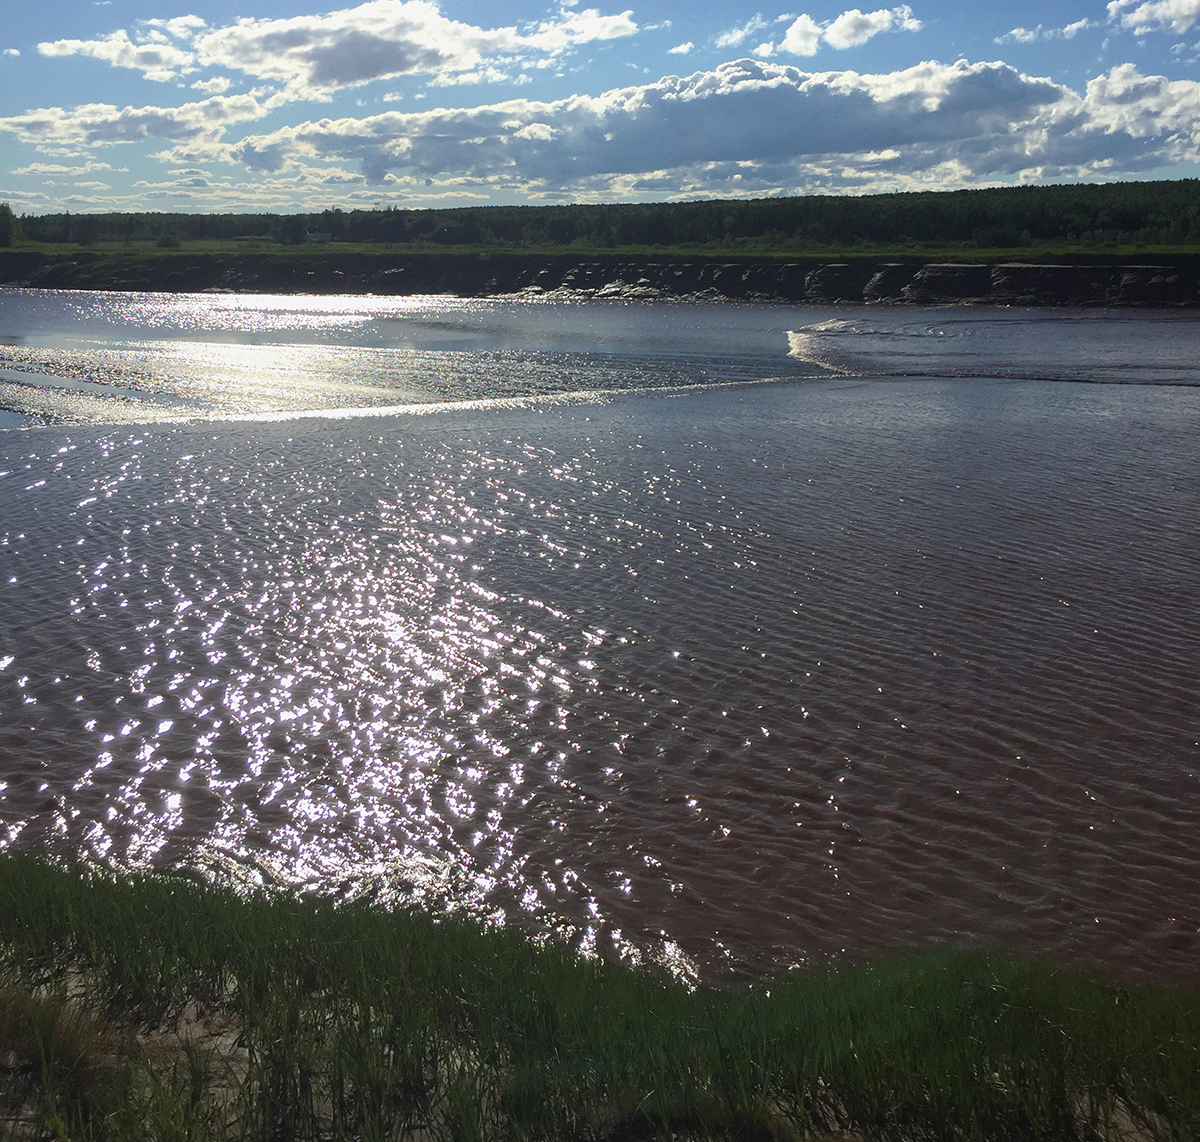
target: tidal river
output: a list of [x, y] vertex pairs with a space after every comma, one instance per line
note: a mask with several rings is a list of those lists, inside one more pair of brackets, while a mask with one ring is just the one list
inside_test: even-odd
[[883, 309], [408, 299], [0, 293], [0, 846], [69, 854], [114, 867], [153, 867], [471, 911], [609, 953], [709, 979], [937, 943], [1023, 949], [1158, 980], [1197, 980], [1200, 946], [1200, 317], [1150, 312]]

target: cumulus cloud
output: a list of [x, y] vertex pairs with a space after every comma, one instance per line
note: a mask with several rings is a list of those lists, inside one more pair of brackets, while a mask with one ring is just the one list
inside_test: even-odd
[[916, 31], [923, 25], [913, 17], [911, 8], [905, 5], [889, 10], [885, 9], [865, 14], [857, 9], [848, 10], [832, 21], [823, 34], [824, 40], [835, 48], [844, 49], [859, 46], [880, 33], [894, 29]]
[[271, 108], [270, 101], [260, 102], [250, 95], [225, 97], [219, 96], [173, 108], [151, 106], [119, 108], [109, 104], [88, 104], [71, 109], [47, 108], [28, 111], [18, 115], [0, 118], [0, 129], [16, 136], [20, 141], [41, 147], [86, 146], [133, 142], [154, 138], [176, 141], [220, 138], [228, 126], [263, 118]]
[[305, 162], [357, 161], [369, 179], [379, 181], [392, 172], [428, 177], [455, 174], [512, 186], [579, 187], [593, 180], [730, 163], [794, 168], [820, 156], [894, 153], [897, 164], [913, 151], [990, 147], [1006, 154], [979, 162], [1012, 167], [1010, 123], [1028, 121], [1077, 96], [1049, 81], [1029, 78], [1002, 64], [930, 63], [887, 75], [861, 75], [853, 72], [811, 73], [776, 64], [742, 59], [686, 78], [667, 77], [655, 83], [548, 103], [520, 99], [471, 109], [447, 109], [311, 122], [248, 138], [229, 149], [229, 156], [255, 169], [277, 171]]
[[759, 13], [757, 13], [746, 22], [720, 33], [716, 38], [715, 43], [716, 47], [721, 49], [739, 46], [757, 32], [769, 27], [770, 23]]
[[401, 179], [493, 191], [507, 188], [534, 197], [612, 198], [635, 194], [763, 194], [819, 187], [862, 189], [1007, 181], [1131, 172], [1200, 157], [1200, 83], [1142, 75], [1128, 64], [1092, 81], [1084, 95], [1000, 63], [925, 63], [894, 73], [812, 72], [745, 58], [692, 76], [551, 102], [512, 100], [489, 105], [305, 122], [214, 148], [209, 153], [257, 171], [289, 175], [331, 164], [357, 164], [370, 184], [379, 185]]
[[1132, 64], [1124, 64], [1111, 69], [1109, 73], [1091, 80], [1088, 85], [1086, 99], [1091, 111], [1091, 125], [1111, 136], [1160, 141], [1179, 158], [1194, 157], [1200, 137], [1200, 82], [1185, 80], [1170, 80], [1161, 76], [1145, 76]]
[[80, 165], [65, 166], [60, 164], [34, 163], [10, 171], [12, 175], [61, 176], [79, 175], [101, 171], [110, 171], [114, 169], [107, 163], [90, 161]]
[[231, 85], [231, 81], [226, 76], [218, 76], [207, 80], [194, 82], [190, 85], [193, 89], [216, 95], [222, 94], [228, 90]]
[[1043, 38], [1043, 27], [1039, 24], [1036, 28], [1032, 29], [1017, 27], [1002, 35], [994, 38], [993, 42], [999, 45], [1007, 43], [1031, 43]]
[[594, 9], [562, 8], [554, 18], [520, 29], [513, 27], [486, 29], [444, 17], [433, 0], [368, 0], [362, 5], [321, 15], [262, 20], [242, 19], [235, 24], [201, 33], [193, 42], [198, 59], [205, 64], [284, 84], [293, 96], [320, 99], [339, 89], [413, 73], [435, 74], [444, 80], [457, 73], [485, 79], [507, 78], [503, 64], [525, 60], [553, 60], [583, 44], [626, 37], [639, 31], [630, 11], [607, 16]]
[[37, 44], [39, 53], [47, 57], [81, 55], [99, 59], [118, 67], [141, 70], [147, 79], [163, 82], [191, 69], [195, 58], [191, 52], [162, 42], [134, 43], [123, 29], [101, 40], [67, 39]]
[[548, 124], [539, 122], [515, 125], [511, 137], [534, 140], [549, 141], [554, 139], [560, 132]]
[[43, 213], [54, 210], [144, 210], [148, 208], [195, 211], [226, 210], [259, 212], [268, 211], [320, 210], [329, 206], [332, 192], [340, 204], [348, 208], [378, 206], [380, 197], [406, 197], [420, 190], [429, 201], [443, 199], [484, 201], [487, 196], [447, 181], [447, 187], [428, 189], [412, 180], [390, 179], [385, 188], [367, 187], [361, 175], [336, 168], [306, 169], [264, 180], [254, 177], [222, 177], [203, 168], [170, 169], [161, 179], [145, 178], [115, 192], [95, 187], [80, 191], [49, 190], [51, 179], [40, 180], [37, 189], [0, 188], [0, 200], [8, 200], [18, 212]]
[[1200, 0], [1111, 0], [1107, 6], [1109, 17], [1120, 20], [1122, 26], [1139, 34], [1162, 30], [1183, 34], [1200, 20]]
[[787, 30], [781, 45], [783, 51], [802, 56], [812, 56], [818, 52], [822, 37], [822, 28], [808, 14], [800, 14]]
[[1017, 27], [1002, 35], [994, 38], [993, 42], [999, 45], [1010, 43], [1030, 43], [1055, 39], [1072, 39], [1082, 31], [1099, 26], [1097, 22], [1085, 18], [1062, 27], [1045, 27], [1040, 24], [1032, 29]]
[[1, 54], [8, 57], [19, 57], [21, 53], [19, 49], [13, 49], [4, 49]]
[[465, 86], [488, 82], [498, 82], [514, 78], [497, 67], [487, 65], [476, 70], [465, 72], [444, 72], [437, 74], [431, 82], [431, 86]]
[[694, 48], [695, 44], [691, 41], [687, 41], [668, 49], [668, 54], [675, 54], [682, 55], [690, 53]]
[[138, 27], [145, 30], [146, 38], [155, 38], [168, 37], [172, 39], [187, 39], [206, 26], [206, 21], [196, 15], [184, 15], [184, 16], [166, 19], [147, 19], [139, 22]]
[[[519, 28], [514, 26], [488, 29], [444, 17], [435, 0], [370, 0], [357, 6], [320, 15], [272, 19], [241, 18], [231, 25], [211, 28], [197, 15], [140, 21], [132, 34], [123, 29], [96, 40], [65, 39], [37, 45], [44, 56], [81, 55], [103, 60], [114, 66], [139, 70], [149, 79], [164, 81], [193, 72], [200, 66], [242, 72], [257, 79], [282, 84], [292, 98], [324, 99], [339, 89], [408, 74], [432, 74], [439, 83], [495, 81], [512, 78], [504, 65], [533, 61], [540, 65], [551, 64], [581, 45], [631, 36], [640, 30], [629, 11], [607, 15], [594, 8], [578, 10], [566, 2], [553, 17]], [[205, 81], [199, 89], [219, 93], [220, 78]]]
[[569, 6], [565, 6], [556, 18], [539, 24], [523, 33], [519, 38], [522, 52], [531, 48], [555, 57], [582, 44], [621, 38], [635, 34], [639, 30], [630, 10], [617, 15], [601, 15], [596, 8], [574, 13]]
[[[1002, 63], [926, 62], [895, 72], [810, 71], [763, 58], [747, 58], [689, 75], [552, 101], [527, 99], [306, 121], [268, 130], [261, 121], [289, 97], [263, 89], [240, 96], [221, 93], [174, 108], [92, 104], [71, 109], [46, 108], [0, 119], [0, 130], [41, 149], [47, 161], [14, 173], [47, 178], [91, 175], [108, 164], [75, 165], [65, 154], [108, 144], [161, 140], [171, 182], [147, 184], [146, 193], [184, 196], [170, 201], [205, 203], [233, 210], [246, 192], [212, 174], [222, 164], [241, 166], [263, 184], [263, 204], [305, 202], [323, 187], [349, 187], [342, 203], [361, 193], [463, 201], [504, 195], [546, 200], [796, 193], [815, 189], [876, 190], [1128, 175], [1173, 163], [1200, 161], [1200, 82], [1145, 75], [1128, 63], [1093, 79], [1083, 94]], [[807, 43], [816, 52], [837, 20], [823, 25], [789, 17], [793, 51]], [[847, 20], [840, 33], [849, 41], [869, 31]]]
[[790, 24], [778, 49], [788, 53], [807, 57], [815, 55], [823, 43], [840, 50], [860, 46], [881, 33], [891, 31], [919, 31], [923, 23], [914, 17], [911, 6], [902, 5], [891, 9], [883, 9], [865, 13], [856, 8], [845, 11], [831, 21], [819, 25], [808, 13], [802, 13]]

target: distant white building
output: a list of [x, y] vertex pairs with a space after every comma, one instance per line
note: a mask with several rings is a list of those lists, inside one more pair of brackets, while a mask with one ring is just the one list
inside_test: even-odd
[[328, 243], [333, 240], [333, 236], [331, 232], [319, 231], [306, 231], [304, 238], [304, 242], [309, 243]]

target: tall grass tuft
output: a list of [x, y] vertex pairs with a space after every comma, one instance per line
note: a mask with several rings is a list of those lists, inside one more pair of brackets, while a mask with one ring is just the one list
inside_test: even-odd
[[8, 981], [0, 996], [0, 1083], [12, 1132], [28, 1137], [296, 1142], [350, 1139], [443, 1142], [725, 1139], [786, 1142], [835, 1132], [867, 1138], [971, 1141], [1200, 1138], [1200, 993], [1126, 984], [1083, 971], [968, 952], [935, 953], [835, 970], [808, 971], [739, 988], [690, 988], [625, 966], [589, 960], [466, 920], [281, 894], [246, 897], [181, 878], [83, 873], [24, 858], [0, 857], [0, 963]]

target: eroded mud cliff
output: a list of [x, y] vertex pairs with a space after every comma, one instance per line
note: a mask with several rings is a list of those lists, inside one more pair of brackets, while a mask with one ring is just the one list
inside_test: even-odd
[[408, 256], [339, 253], [333, 250], [299, 254], [178, 254], [146, 256], [89, 252], [64, 255], [19, 250], [0, 253], [0, 286], [57, 289], [298, 293], [445, 294], [461, 296], [544, 295], [630, 299], [694, 299], [832, 303], [965, 303], [1050, 306], [1200, 306], [1200, 264], [1187, 260], [1169, 264], [1109, 264], [942, 263], [752, 259], [571, 257], [511, 254], [485, 256], [422, 254]]

